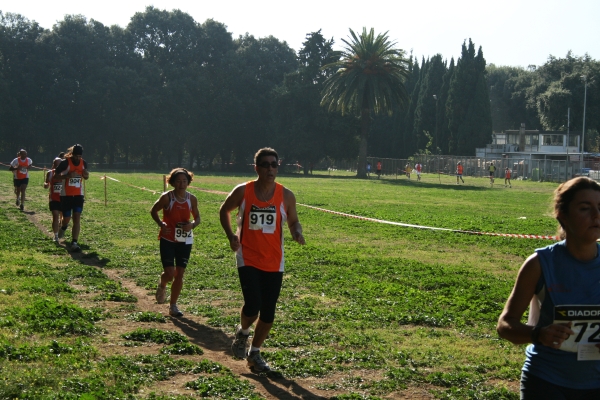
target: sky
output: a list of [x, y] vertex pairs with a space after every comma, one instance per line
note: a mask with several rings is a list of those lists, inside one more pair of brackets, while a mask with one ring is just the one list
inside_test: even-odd
[[3, 13], [18, 13], [48, 29], [69, 14], [79, 14], [108, 26], [115, 25], [126, 27], [133, 15], [151, 5], [162, 10], [178, 9], [189, 14], [200, 24], [209, 18], [223, 23], [235, 38], [248, 33], [258, 38], [272, 35], [298, 51], [309, 33], [320, 30], [325, 38], [334, 40], [334, 48], [339, 50], [343, 45], [342, 39], [349, 39], [349, 28], [359, 33], [364, 28], [374, 28], [376, 33], [388, 33], [389, 38], [400, 48], [420, 59], [427, 58], [439, 53], [447, 60], [460, 57], [462, 43], [471, 39], [477, 48], [481, 47], [488, 65], [526, 67], [530, 65], [542, 66], [550, 55], [563, 59], [570, 50], [574, 56], [588, 55], [597, 61], [600, 57], [600, 0], [508, 0], [500, 1], [476, 0], [356, 1], [306, 0], [294, 2], [277, 0], [255, 1], [242, 0], [219, 1], [183, 0], [107, 0], [101, 1], [79, 0], [1, 0], [0, 9]]

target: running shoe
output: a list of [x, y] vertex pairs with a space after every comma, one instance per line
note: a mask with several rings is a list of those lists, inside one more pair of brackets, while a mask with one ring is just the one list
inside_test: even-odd
[[160, 280], [156, 291], [155, 297], [158, 304], [162, 304], [165, 302], [166, 298], [166, 287], [161, 287], [160, 282]]
[[18, 197], [16, 200], [16, 206], [19, 206], [20, 202]]
[[172, 304], [171, 306], [170, 304], [169, 312], [170, 316], [175, 317], [183, 317], [184, 314], [179, 310], [176, 304]]
[[55, 234], [53, 238], [54, 243], [55, 242], [58, 242], [59, 240], [58, 234]]
[[267, 363], [262, 357], [259, 350], [248, 353], [247, 360], [248, 366], [256, 372], [267, 372], [271, 370]]
[[20, 210], [23, 211], [24, 209], [24, 204], [21, 204], [20, 206]]
[[71, 251], [74, 252], [79, 252], [82, 250], [76, 241], [73, 241], [71, 245]]
[[245, 359], [247, 356], [249, 334], [245, 336], [242, 332], [242, 328], [240, 324], [236, 328], [236, 335], [231, 347], [234, 356], [240, 359]]

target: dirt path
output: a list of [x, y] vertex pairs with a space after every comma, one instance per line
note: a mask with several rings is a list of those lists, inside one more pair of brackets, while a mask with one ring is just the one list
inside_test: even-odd
[[[325, 390], [316, 389], [315, 384], [339, 383], [344, 376], [331, 376], [324, 378], [288, 379], [277, 374], [270, 376], [255, 374], [247, 366], [245, 361], [234, 359], [229, 348], [234, 337], [207, 325], [202, 317], [187, 314], [180, 319], [167, 317], [167, 324], [150, 323], [143, 326], [175, 331], [187, 336], [191, 342], [203, 348], [204, 356], [185, 356], [186, 358], [197, 359], [205, 358], [227, 367], [242, 379], [246, 379], [255, 386], [258, 393], [267, 399], [326, 399], [348, 391]], [[108, 332], [105, 336], [106, 341], [97, 344], [100, 353], [106, 355], [122, 354], [126, 355], [149, 354], [157, 354], [161, 346], [153, 344], [145, 344], [135, 347], [122, 346], [123, 340], [121, 334], [132, 331], [140, 327], [140, 323], [124, 319], [123, 303], [105, 302], [104, 306], [120, 317], [106, 320], [101, 323]], [[86, 253], [70, 253], [71, 257], [87, 265], [99, 268], [111, 279], [118, 282], [137, 298], [136, 311], [157, 312], [167, 316], [167, 305], [160, 305], [155, 302], [154, 293], [136, 285], [134, 281], [124, 277], [126, 270], [104, 269], [95, 257], [86, 257]], [[190, 390], [185, 388], [185, 383], [194, 380], [197, 376], [186, 374], [179, 374], [167, 381], [159, 382], [148, 388], [144, 388], [143, 393], [155, 392], [159, 394], [190, 394]], [[424, 387], [412, 387], [401, 392], [389, 394], [384, 398], [397, 399], [433, 399], [434, 397]], [[28, 220], [50, 238], [51, 215], [24, 210]], [[98, 306], [97, 301], [92, 305], [92, 300], [84, 296], [80, 299], [83, 303], [90, 302], [89, 306]], [[365, 371], [365, 381], [376, 377], [367, 377], [374, 373]], [[60, 245], [66, 247], [62, 240]], [[355, 377], [358, 371], [353, 371]]]

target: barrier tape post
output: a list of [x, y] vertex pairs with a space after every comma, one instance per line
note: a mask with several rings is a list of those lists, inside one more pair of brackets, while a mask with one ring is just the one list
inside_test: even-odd
[[107, 183], [106, 174], [104, 174], [104, 190], [105, 204], [105, 208], [107, 205]]
[[166, 175], [163, 175], [163, 193], [167, 191], [167, 179]]

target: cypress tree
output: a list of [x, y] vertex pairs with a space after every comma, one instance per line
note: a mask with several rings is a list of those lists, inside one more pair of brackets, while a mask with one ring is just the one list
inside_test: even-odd
[[[485, 72], [485, 60], [480, 46], [477, 56], [475, 56], [475, 50], [473, 42], [469, 39], [468, 48], [463, 42], [461, 57], [457, 63], [456, 70], [451, 80], [446, 110], [447, 110], [448, 124], [452, 137], [449, 150], [452, 154], [463, 155], [473, 155], [476, 147], [484, 144], [483, 139], [491, 135], [491, 118], [489, 102], [489, 92]], [[482, 104], [474, 104], [478, 101]]]
[[423, 73], [424, 77], [422, 81], [415, 111], [413, 131], [413, 135], [416, 139], [416, 144], [417, 150], [425, 150], [427, 144], [429, 139], [424, 132], [427, 131], [435, 140], [436, 126], [436, 100], [433, 95], [439, 96], [444, 76], [446, 72], [446, 66], [442, 59], [441, 55], [437, 54], [428, 61], [426, 70]]
[[420, 69], [417, 62], [412, 72], [412, 77], [417, 79], [412, 91], [410, 105], [408, 108], [405, 119], [403, 133], [403, 157], [408, 157], [416, 152], [416, 145], [413, 134], [414, 118], [415, 111], [421, 84], [424, 75], [425, 61], [423, 57]]
[[451, 134], [448, 125], [448, 120], [446, 110], [446, 106], [449, 92], [450, 82], [455, 71], [455, 65], [454, 58], [452, 58], [449, 66], [444, 76], [438, 100], [437, 111], [437, 133], [438, 137], [436, 146], [439, 150], [441, 154], [449, 154], [449, 146], [451, 139]]

